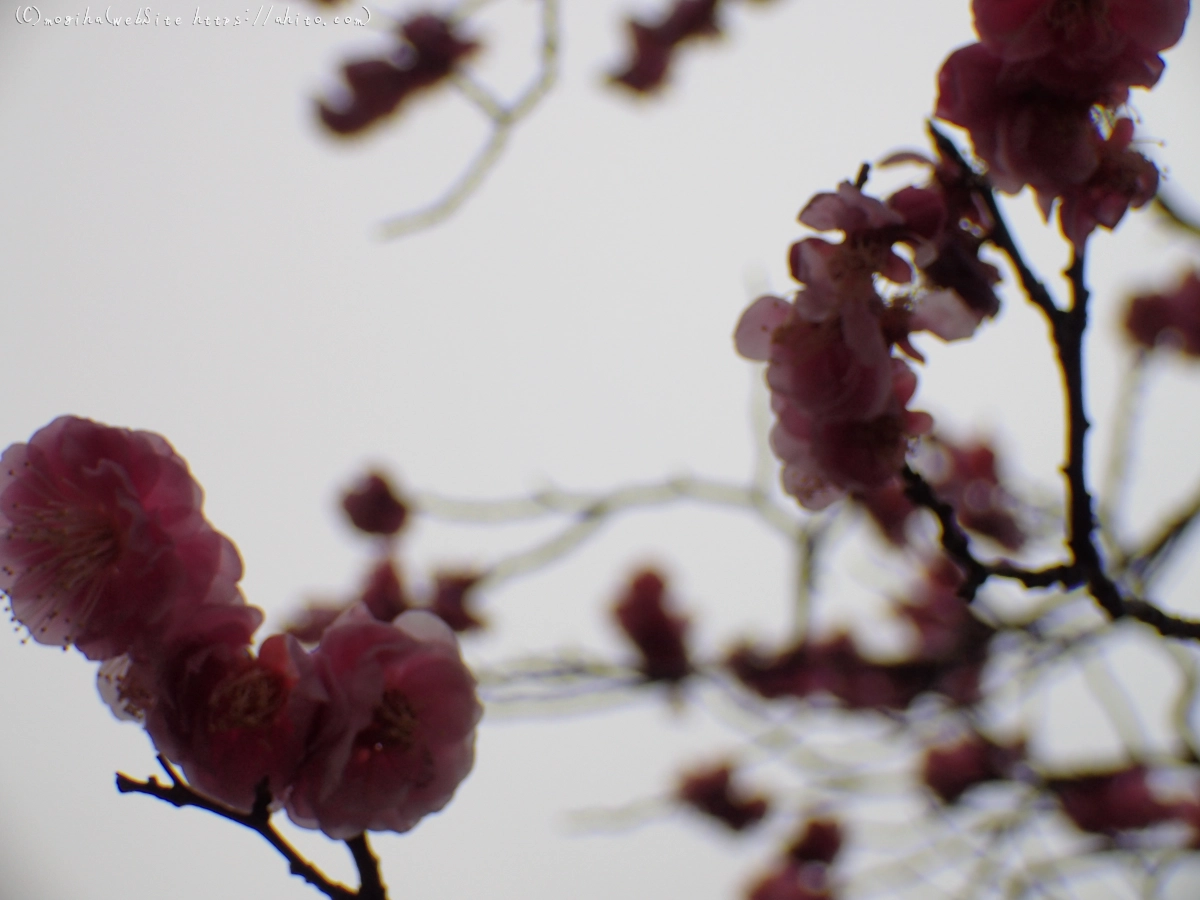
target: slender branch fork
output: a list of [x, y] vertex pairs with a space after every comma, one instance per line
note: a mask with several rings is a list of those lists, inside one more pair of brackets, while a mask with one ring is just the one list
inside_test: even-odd
[[[1085, 404], [1083, 341], [1086, 330], [1089, 293], [1085, 283], [1085, 255], [1077, 250], [1065, 274], [1071, 284], [1071, 305], [1065, 308], [1060, 307], [1026, 262], [1008, 228], [990, 186], [982, 176], [975, 176], [975, 188], [995, 222], [989, 239], [1009, 258], [1030, 301], [1042, 311], [1050, 326], [1065, 390], [1067, 430], [1067, 456], [1062, 470], [1066, 481], [1068, 518], [1066, 539], [1071, 561], [1041, 570], [1027, 570], [1006, 563], [986, 564], [974, 556], [969, 539], [955, 518], [954, 509], [939, 499], [929, 484], [907, 465], [902, 473], [908, 498], [916, 504], [931, 510], [939, 521], [943, 549], [963, 569], [965, 577], [959, 593], [969, 602], [989, 577], [1012, 578], [1030, 587], [1047, 587], [1057, 584], [1069, 589], [1085, 587], [1113, 620], [1128, 617], [1141, 621], [1168, 637], [1200, 639], [1200, 622], [1170, 615], [1145, 599], [1126, 595], [1107, 572], [1095, 539], [1096, 523], [1093, 500], [1085, 476], [1087, 418]], [[931, 124], [928, 128], [939, 150], [969, 173], [973, 171], [951, 140]]]
[[208, 799], [192, 790], [165, 758], [159, 755], [158, 762], [171, 780], [171, 785], [163, 785], [153, 775], [143, 783], [121, 773], [116, 774], [116, 786], [120, 793], [142, 793], [181, 807], [192, 806], [203, 809], [258, 833], [288, 861], [291, 873], [300, 877], [333, 900], [388, 900], [386, 887], [382, 881], [377, 860], [367, 841], [365, 833], [345, 841], [359, 871], [360, 887], [357, 891], [330, 880], [296, 851], [271, 824], [271, 796], [264, 781], [257, 789], [254, 806], [248, 814], [233, 810]]

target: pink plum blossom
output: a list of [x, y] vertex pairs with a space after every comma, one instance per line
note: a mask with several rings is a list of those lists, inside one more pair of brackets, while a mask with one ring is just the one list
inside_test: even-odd
[[307, 749], [310, 725], [326, 697], [308, 656], [291, 635], [274, 635], [266, 640], [256, 655], [249, 647], [251, 635], [263, 617], [254, 607], [207, 607], [166, 634], [155, 660], [133, 663], [122, 657], [104, 664], [98, 681], [102, 694], [119, 717], [141, 720], [160, 754], [181, 766], [192, 788], [235, 809], [249, 811], [255, 802], [257, 785], [265, 779], [273, 798], [285, 794]]
[[473, 766], [475, 727], [482, 713], [471, 674], [461, 660], [454, 634], [443, 621], [424, 611], [407, 611], [390, 624], [377, 621], [364, 607], [355, 606], [326, 631], [312, 659], [328, 700], [319, 715], [306, 757], [285, 800], [288, 816], [299, 826], [320, 829], [331, 838], [346, 839], [368, 830], [409, 831], [423, 816], [443, 808]]
[[27, 444], [13, 444], [0, 457], [0, 589], [8, 595], [14, 616], [39, 643], [77, 647], [91, 659], [101, 660], [127, 653], [145, 655], [171, 619], [204, 605], [243, 604], [237, 584], [243, 567], [235, 546], [210, 526], [201, 512], [202, 493], [184, 462], [164, 439], [153, 433], [110, 427], [76, 417], [60, 417], [37, 432]]

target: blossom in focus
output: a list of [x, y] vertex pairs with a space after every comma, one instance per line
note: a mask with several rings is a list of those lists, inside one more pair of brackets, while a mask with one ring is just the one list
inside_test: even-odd
[[455, 33], [453, 23], [436, 15], [426, 13], [410, 18], [399, 28], [403, 42], [388, 58], [359, 60], [343, 65], [343, 76], [350, 95], [339, 103], [318, 102], [317, 109], [321, 121], [331, 132], [343, 136], [357, 134], [396, 111], [403, 102], [415, 93], [432, 87], [451, 76], [462, 60], [478, 49], [478, 44]]
[[405, 503], [397, 497], [391, 485], [383, 475], [377, 472], [370, 472], [361, 479], [352, 490], [345, 493], [342, 500], [342, 508], [354, 526], [364, 533], [390, 536], [395, 534], [404, 526], [409, 510]]
[[311, 723], [325, 696], [308, 655], [293, 636], [275, 635], [265, 641], [256, 655], [249, 647], [251, 635], [263, 616], [253, 607], [207, 607], [166, 636], [155, 659], [114, 667], [107, 663], [100, 675], [100, 691], [119, 717], [141, 719], [158, 752], [181, 767], [193, 789], [232, 808], [249, 812], [256, 799], [256, 787], [265, 779], [273, 798], [284, 796], [306, 751]]
[[1200, 357], [1200, 270], [1194, 270], [1186, 275], [1174, 291], [1137, 296], [1131, 300], [1125, 319], [1125, 328], [1129, 336], [1137, 343], [1148, 349], [1163, 347], [1173, 349], [1192, 357]]
[[612, 612], [621, 630], [637, 649], [642, 657], [640, 667], [647, 680], [680, 681], [692, 671], [685, 638], [690, 623], [687, 618], [670, 610], [667, 605], [665, 582], [659, 574], [645, 569], [634, 576], [626, 590], [614, 606]]
[[764, 796], [744, 796], [741, 792], [735, 791], [732, 784], [733, 768], [728, 763], [685, 773], [677, 788], [676, 796], [684, 803], [720, 822], [733, 831], [742, 831], [760, 822], [767, 813], [769, 805]]
[[0, 458], [0, 587], [8, 596], [14, 616], [40, 644], [74, 645], [92, 660], [146, 653], [171, 620], [204, 605], [241, 605], [244, 601], [237, 585], [243, 567], [235, 546], [210, 526], [201, 512], [202, 493], [184, 462], [164, 439], [155, 434], [106, 426], [87, 419], [61, 416], [37, 432], [27, 444], [12, 444]]
[[301, 827], [318, 828], [331, 838], [346, 839], [368, 830], [409, 831], [423, 816], [443, 808], [473, 766], [475, 727], [483, 711], [475, 693], [475, 681], [461, 659], [453, 631], [437, 617], [423, 611], [407, 611], [390, 624], [376, 621], [365, 608], [357, 605], [326, 631], [311, 658], [328, 700], [319, 712], [306, 757], [285, 799], [290, 819]]
[[[804, 285], [790, 300], [768, 295], [756, 299], [742, 315], [733, 333], [736, 351], [745, 358], [767, 362], [766, 375], [776, 422], [770, 436], [771, 449], [783, 464], [782, 486], [806, 508], [819, 511], [849, 493], [861, 496], [887, 488], [897, 480], [912, 439], [929, 431], [933, 420], [927, 413], [907, 409], [917, 387], [917, 376], [893, 348], [916, 360], [923, 359], [908, 341], [912, 330], [929, 330], [950, 341], [971, 335], [983, 317], [996, 313], [985, 266], [972, 256], [976, 247], [963, 238], [940, 237], [950, 208], [945, 198], [930, 188], [903, 195], [894, 206], [865, 195], [856, 185], [842, 183], [836, 193], [817, 194], [800, 213], [800, 221], [813, 228], [843, 231], [844, 241], [835, 244], [822, 238], [805, 238], [792, 245], [788, 258], [793, 277]], [[942, 271], [949, 283], [963, 287], [970, 300], [930, 279], [936, 290], [926, 290], [924, 281], [890, 300], [880, 294], [879, 281], [886, 280], [898, 288], [914, 281], [913, 266], [893, 249], [898, 242], [911, 245], [918, 269], [944, 256], [956, 261]], [[967, 217], [960, 213], [958, 229]], [[968, 254], [977, 268], [970, 270]]]

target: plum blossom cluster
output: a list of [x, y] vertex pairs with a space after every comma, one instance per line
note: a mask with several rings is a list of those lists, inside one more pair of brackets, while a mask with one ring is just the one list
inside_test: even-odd
[[[932, 168], [934, 179], [926, 186], [905, 188], [883, 201], [864, 194], [860, 187], [844, 181], [835, 193], [818, 193], [800, 213], [799, 222], [820, 231], [842, 230], [845, 238], [837, 244], [812, 236], [793, 244], [788, 257], [792, 276], [804, 286], [789, 301], [773, 296], [760, 297], [743, 313], [735, 332], [735, 348], [746, 358], [767, 362], [766, 377], [776, 418], [770, 445], [783, 464], [782, 487], [808, 509], [820, 510], [847, 494], [877, 491], [895, 484], [912, 439], [932, 430], [932, 418], [926, 413], [907, 409], [918, 382], [907, 360], [924, 359], [909, 341], [913, 331], [929, 331], [947, 341], [967, 338], [1000, 307], [993, 289], [999, 272], [977, 256], [991, 222], [960, 167], [947, 160], [937, 162], [906, 153], [889, 161], [919, 160]], [[908, 248], [912, 262], [895, 252], [897, 243]]]
[[942, 66], [936, 116], [968, 130], [977, 154], [988, 164], [990, 181], [999, 189], [1012, 194], [1029, 184], [1047, 217], [1057, 199], [1062, 233], [1079, 249], [1096, 226], [1115, 227], [1129, 207], [1141, 207], [1156, 194], [1159, 173], [1151, 162], [1131, 148], [1135, 123], [1123, 110], [1132, 87], [1154, 87], [1165, 68], [1159, 52], [1173, 46], [1182, 36], [1190, 0], [1038, 0], [1016, 3], [999, 0], [973, 0], [974, 22], [981, 41], [955, 51]]
[[408, 831], [426, 814], [443, 808], [471, 767], [480, 705], [451, 629], [431, 613], [360, 604], [331, 622], [311, 653], [292, 635], [272, 635], [254, 652], [253, 635], [264, 616], [246, 603], [238, 585], [243, 567], [234, 545], [210, 526], [201, 512], [201, 492], [183, 460], [158, 436], [64, 416], [3, 453], [0, 480], [0, 582], [16, 618], [37, 642], [75, 647], [100, 664], [99, 691], [119, 717], [141, 722], [161, 755], [180, 766], [195, 790], [235, 810], [250, 811], [263, 785], [295, 823], [346, 839], [370, 830]]
[[350, 522], [358, 532], [376, 539], [374, 557], [358, 591], [343, 600], [311, 602], [303, 608], [285, 631], [306, 644], [316, 644], [330, 625], [355, 606], [362, 606], [379, 621], [389, 621], [409, 610], [423, 610], [438, 617], [455, 632], [469, 632], [484, 628], [486, 623], [475, 608], [476, 590], [481, 574], [469, 569], [435, 571], [431, 586], [416, 591], [407, 584], [396, 552], [400, 534], [410, 515], [409, 504], [398, 495], [390, 480], [380, 471], [367, 472], [343, 497], [342, 508]]

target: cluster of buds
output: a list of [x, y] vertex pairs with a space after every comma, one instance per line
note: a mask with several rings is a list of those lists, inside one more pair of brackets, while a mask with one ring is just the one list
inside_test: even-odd
[[937, 693], [957, 705], [969, 705], [979, 701], [979, 683], [994, 628], [974, 616], [956, 594], [962, 576], [951, 562], [942, 559], [927, 570], [910, 599], [896, 607], [898, 617], [909, 624], [916, 636], [915, 648], [901, 661], [878, 662], [863, 656], [849, 636], [840, 634], [818, 639], [808, 639], [770, 654], [745, 646], [733, 650], [725, 665], [742, 684], [764, 699], [829, 695], [850, 709], [904, 710], [921, 694]]
[[675, 50], [682, 42], [699, 37], [715, 37], [721, 33], [715, 16], [719, 0], [679, 0], [658, 23], [650, 24], [632, 18], [627, 23], [632, 45], [631, 59], [624, 68], [611, 76], [611, 81], [638, 93], [651, 93], [661, 88], [665, 83]]
[[343, 495], [342, 508], [351, 524], [359, 533], [375, 539], [376, 555], [359, 590], [342, 601], [308, 603], [285, 631], [307, 645], [318, 643], [327, 628], [354, 606], [362, 606], [377, 620], [387, 622], [410, 610], [424, 610], [437, 616], [456, 633], [485, 628], [485, 622], [474, 609], [475, 589], [481, 579], [479, 573], [469, 570], [438, 571], [434, 575], [433, 584], [424, 590], [413, 590], [405, 582], [395, 552], [400, 534], [410, 515], [408, 504], [399, 497], [388, 478], [379, 471], [369, 471]]
[[924, 754], [921, 765], [921, 779], [942, 803], [956, 804], [973, 788], [981, 784], [1019, 781], [1036, 785], [1055, 801], [1064, 816], [1080, 831], [1109, 838], [1166, 824], [1184, 825], [1191, 833], [1188, 845], [1193, 849], [1200, 845], [1200, 801], [1193, 791], [1186, 791], [1185, 796], [1170, 798], [1160, 795], [1154, 784], [1155, 772], [1140, 763], [1109, 771], [1036, 778], [1026, 758], [1026, 747], [1023, 741], [1001, 744], [971, 730], [953, 741], [929, 747]]
[[1159, 52], [1174, 45], [1182, 35], [1190, 0], [1033, 0], [1016, 4], [1002, 0], [973, 0], [974, 21], [981, 42], [956, 50], [941, 67], [936, 115], [968, 130], [978, 156], [988, 164], [990, 181], [999, 189], [1012, 194], [1029, 184], [1048, 218], [1055, 199], [1061, 200], [1059, 216], [1063, 234], [1079, 249], [1098, 225], [1113, 229], [1130, 206], [1138, 207], [1149, 201], [1157, 191], [1158, 173], [1152, 163], [1131, 148], [1135, 123], [1120, 112], [1132, 87], [1153, 87], [1165, 68]]
[[194, 789], [236, 810], [251, 811], [263, 786], [294, 822], [340, 839], [375, 830], [407, 831], [425, 814], [443, 808], [473, 764], [475, 727], [481, 714], [473, 677], [462, 662], [453, 631], [429, 612], [411, 611], [382, 622], [362, 604], [350, 609], [327, 627], [311, 653], [293, 635], [271, 635], [255, 653], [251, 643], [263, 613], [246, 604], [238, 585], [243, 566], [232, 543], [213, 529], [201, 512], [202, 493], [182, 459], [158, 436], [64, 416], [4, 452], [0, 465], [0, 586], [8, 597], [13, 615], [39, 643], [75, 647], [100, 663], [99, 691], [118, 717], [140, 721], [162, 755], [180, 766]]
[[398, 43], [386, 57], [353, 61], [343, 66], [343, 77], [350, 94], [335, 104], [319, 100], [317, 107], [319, 118], [328, 130], [342, 136], [356, 135], [396, 112], [401, 105], [413, 95], [437, 85], [452, 76], [462, 61], [478, 49], [479, 44], [456, 33], [453, 22], [427, 12], [401, 23], [395, 34]]

